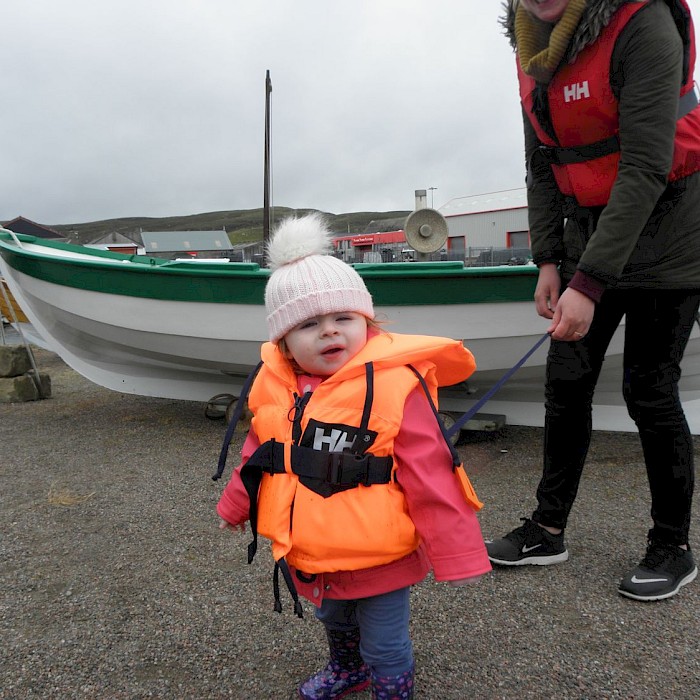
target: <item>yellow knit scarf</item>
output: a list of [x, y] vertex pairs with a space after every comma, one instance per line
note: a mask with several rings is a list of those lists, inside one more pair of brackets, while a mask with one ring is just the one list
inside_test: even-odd
[[562, 18], [554, 25], [543, 22], [528, 13], [521, 4], [518, 4], [515, 17], [515, 36], [520, 65], [524, 72], [534, 78], [537, 82], [548, 84], [562, 60], [587, 4], [587, 0], [570, 0]]

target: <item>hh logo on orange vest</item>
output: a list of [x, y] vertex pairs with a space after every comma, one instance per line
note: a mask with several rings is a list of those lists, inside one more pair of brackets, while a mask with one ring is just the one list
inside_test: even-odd
[[[301, 446], [310, 447], [316, 450], [331, 452], [340, 452], [351, 449], [358, 433], [358, 427], [341, 424], [335, 424], [324, 423], [311, 419], [306, 428], [300, 442]], [[373, 444], [377, 436], [377, 432], [368, 430], [364, 437], [362, 446], [357, 446], [362, 452]]]
[[322, 427], [317, 427], [314, 436], [313, 448], [317, 450], [326, 450], [332, 452], [341, 452], [345, 449], [349, 449], [353, 446], [354, 439], [349, 441], [347, 432], [333, 428], [327, 433]]
[[587, 98], [590, 98], [589, 87], [588, 81], [584, 81], [581, 83], [576, 83], [563, 87], [565, 102], [575, 101]]

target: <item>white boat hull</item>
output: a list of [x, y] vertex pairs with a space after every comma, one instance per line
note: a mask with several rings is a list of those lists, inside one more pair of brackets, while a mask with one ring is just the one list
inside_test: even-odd
[[[260, 344], [267, 339], [263, 307], [258, 305], [203, 303], [193, 304], [191, 311], [181, 302], [130, 297], [83, 290], [54, 284], [8, 269], [7, 274], [21, 304], [26, 308], [38, 333], [48, 339], [49, 346], [77, 371], [109, 388], [124, 392], [180, 399], [203, 400], [237, 386], [259, 359]], [[386, 330], [407, 333], [429, 333], [462, 339], [477, 357], [480, 369], [498, 371], [515, 363], [542, 334], [531, 314], [531, 303], [412, 307], [380, 307], [378, 316], [387, 318]], [[544, 354], [543, 349], [528, 362], [528, 366], [542, 366]], [[468, 329], [479, 329], [469, 338]], [[522, 322], [529, 317], [533, 324]], [[503, 335], [508, 328], [511, 336]]]
[[[154, 299], [99, 292], [54, 283], [19, 272], [0, 259], [3, 274], [17, 300], [46, 344], [74, 369], [99, 385], [125, 393], [205, 402], [221, 392], [237, 395], [249, 370], [258, 362], [260, 344], [267, 339], [263, 305], [255, 304], [188, 302]], [[467, 386], [441, 392], [441, 409], [464, 413], [543, 336], [547, 323], [536, 315], [533, 302], [492, 303], [401, 306], [378, 306], [378, 316], [387, 318], [386, 330], [406, 333], [431, 334], [461, 339], [476, 357], [478, 370]], [[489, 413], [504, 414], [509, 424], [540, 426], [544, 424], [543, 387], [547, 343], [542, 345], [482, 410]], [[612, 340], [595, 397], [594, 429], [631, 431], [635, 428], [624, 407], [621, 391], [621, 363], [623, 342], [621, 326]], [[695, 328], [683, 364], [681, 395], [692, 432], [700, 435], [700, 333]]]

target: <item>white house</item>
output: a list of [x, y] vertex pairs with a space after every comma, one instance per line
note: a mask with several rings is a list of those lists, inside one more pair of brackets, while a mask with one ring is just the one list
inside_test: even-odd
[[451, 258], [462, 257], [467, 260], [472, 260], [494, 249], [513, 249], [513, 257], [522, 258], [530, 247], [526, 187], [504, 191], [454, 198], [438, 209], [448, 223], [448, 252]]

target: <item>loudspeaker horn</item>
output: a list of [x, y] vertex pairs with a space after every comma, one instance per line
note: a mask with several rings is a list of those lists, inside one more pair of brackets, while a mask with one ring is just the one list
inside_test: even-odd
[[420, 253], [429, 253], [437, 251], [443, 247], [448, 237], [448, 227], [445, 218], [436, 210], [429, 208], [423, 208], [415, 211], [406, 218], [404, 229], [407, 244]]

